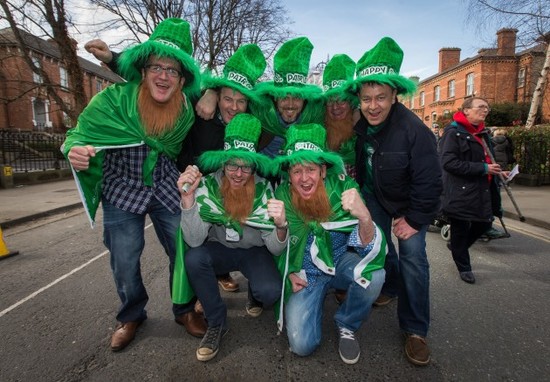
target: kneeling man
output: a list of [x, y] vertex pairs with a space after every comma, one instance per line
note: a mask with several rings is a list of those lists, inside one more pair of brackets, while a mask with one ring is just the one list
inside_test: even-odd
[[[355, 364], [360, 358], [360, 348], [355, 334], [369, 314], [373, 303], [378, 296], [385, 277], [384, 264], [386, 249], [386, 241], [384, 235], [372, 220], [368, 209], [360, 196], [357, 184], [344, 173], [342, 159], [336, 154], [325, 150], [326, 133], [324, 128], [319, 124], [292, 125], [287, 132], [287, 144], [283, 156], [276, 159], [282, 172], [287, 172], [287, 179], [276, 189], [276, 198], [284, 202], [290, 233], [288, 259], [281, 255], [277, 260], [285, 283], [284, 302], [284, 313], [287, 333], [291, 351], [302, 356], [310, 355], [320, 344], [323, 304], [327, 291], [332, 288], [347, 291], [347, 297], [338, 308], [334, 317], [339, 337], [339, 355], [346, 364]], [[283, 310], [281, 306], [279, 321], [280, 329]]]
[[[218, 170], [204, 177], [196, 167], [189, 166], [178, 180], [181, 196], [182, 212], [181, 227], [185, 242], [191, 247], [184, 255], [185, 270], [191, 287], [201, 302], [209, 326], [196, 352], [197, 360], [207, 361], [215, 357], [218, 352], [221, 339], [228, 329], [226, 306], [221, 298], [216, 275], [239, 270], [249, 281], [249, 296], [246, 308], [248, 314], [254, 317], [258, 316], [264, 307], [272, 305], [279, 299], [282, 286], [281, 279], [272, 255], [278, 255], [284, 250], [287, 240], [287, 231], [284, 204], [272, 198], [273, 192], [269, 182], [257, 174], [270, 175], [272, 166], [268, 158], [255, 152], [262, 127], [259, 120], [250, 114], [243, 113], [235, 116], [226, 127], [224, 150], [204, 152], [199, 158], [199, 164], [202, 171]], [[189, 187], [187, 192], [181, 190], [186, 183]]]

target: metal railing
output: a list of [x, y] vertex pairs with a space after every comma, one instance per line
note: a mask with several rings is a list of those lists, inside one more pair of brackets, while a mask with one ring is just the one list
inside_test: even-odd
[[61, 153], [60, 148], [65, 139], [65, 134], [55, 134], [43, 132], [0, 130], [0, 163], [12, 167], [13, 172], [22, 172], [43, 171], [55, 169], [64, 169], [70, 167], [68, 162]]
[[532, 137], [513, 137], [515, 156], [520, 169], [520, 173], [527, 174], [532, 177], [536, 185], [550, 184], [550, 143], [548, 138], [543, 136], [536, 136]]

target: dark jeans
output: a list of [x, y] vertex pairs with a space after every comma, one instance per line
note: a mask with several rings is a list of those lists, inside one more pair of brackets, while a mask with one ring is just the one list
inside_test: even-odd
[[[104, 244], [110, 251], [110, 263], [121, 305], [116, 319], [121, 322], [140, 321], [147, 318], [145, 307], [148, 301], [148, 296], [141, 275], [140, 258], [145, 245], [144, 233], [146, 214], [141, 215], [124, 211], [110, 204], [107, 200], [103, 199]], [[174, 267], [175, 253], [175, 237], [180, 221], [180, 212], [172, 213], [161, 204], [157, 199], [153, 198], [148, 207], [147, 212], [153, 224], [157, 236], [169, 259], [169, 287], [171, 292]], [[176, 317], [193, 309], [194, 301], [187, 304], [173, 304], [172, 311]]]
[[470, 262], [469, 247], [484, 233], [491, 228], [492, 222], [483, 222], [462, 220], [450, 218], [451, 232], [451, 239], [450, 241], [452, 256], [459, 272], [471, 271], [472, 270]]
[[388, 251], [385, 262], [385, 269], [386, 273], [385, 280], [381, 293], [390, 296], [398, 296], [398, 306], [397, 311], [401, 330], [407, 333], [415, 334], [425, 337], [428, 332], [430, 321], [429, 280], [429, 265], [427, 257], [425, 239], [428, 225], [424, 225], [417, 233], [406, 240], [398, 240], [399, 256], [392, 241], [392, 217], [386, 212], [373, 195], [364, 195], [369, 210], [373, 220], [382, 230], [387, 240], [388, 246]]
[[282, 285], [281, 277], [276, 267], [272, 254], [264, 247], [254, 247], [247, 249], [236, 249], [228, 248], [217, 242], [208, 241], [201, 246], [189, 249], [185, 254], [185, 267], [191, 285], [202, 305], [209, 327], [223, 326], [227, 328], [227, 311], [226, 306], [221, 297], [216, 275], [238, 270], [249, 280], [249, 292], [255, 300], [259, 301], [265, 306], [271, 306], [280, 298]]

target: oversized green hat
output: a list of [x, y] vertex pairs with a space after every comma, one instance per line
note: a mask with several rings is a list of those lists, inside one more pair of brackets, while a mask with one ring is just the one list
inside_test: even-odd
[[278, 50], [274, 57], [274, 80], [269, 82], [265, 82], [258, 84], [258, 92], [262, 95], [268, 95], [274, 98], [284, 98], [288, 95], [307, 100], [320, 98], [322, 91], [318, 86], [307, 83], [311, 55], [313, 46], [307, 37], [299, 37], [287, 41]]
[[270, 175], [272, 171], [272, 166], [268, 157], [257, 152], [258, 141], [261, 131], [261, 122], [254, 116], [247, 113], [240, 113], [233, 117], [225, 128], [224, 149], [216, 151], [208, 151], [201, 154], [198, 160], [201, 170], [207, 172], [214, 171], [218, 169], [231, 159], [240, 159], [247, 163], [255, 166], [257, 171], [263, 175]]
[[148, 40], [142, 43], [126, 49], [121, 54], [118, 64], [119, 69], [122, 77], [129, 81], [141, 79], [141, 71], [144, 66], [151, 55], [170, 58], [178, 61], [181, 63], [185, 78], [184, 89], [187, 94], [192, 95], [197, 95], [200, 91], [200, 73], [199, 66], [192, 57], [193, 49], [191, 37], [190, 26], [188, 22], [179, 18], [168, 18], [158, 24]]
[[345, 91], [345, 85], [354, 80], [355, 67], [356, 65], [354, 61], [346, 54], [335, 54], [330, 60], [324, 68], [322, 81], [325, 101], [335, 98], [352, 102], [357, 103], [357, 97]]
[[384, 37], [370, 50], [365, 53], [358, 61], [356, 67], [356, 78], [348, 87], [348, 91], [356, 94], [359, 90], [362, 84], [369, 82], [373, 82], [382, 84], [386, 84], [397, 90], [397, 94], [411, 94], [415, 92], [416, 88], [416, 84], [411, 80], [398, 74], [403, 60], [403, 51], [395, 41], [389, 37]]
[[286, 144], [284, 148], [284, 154], [275, 158], [277, 168], [283, 171], [289, 167], [298, 164], [308, 163], [325, 164], [329, 165], [329, 171], [337, 173], [345, 173], [344, 166], [341, 156], [326, 149], [326, 129], [320, 124], [310, 123], [312, 124], [297, 124], [289, 126], [286, 136]]
[[202, 88], [228, 87], [241, 93], [249, 99], [258, 102], [259, 98], [254, 89], [257, 81], [263, 73], [266, 67], [266, 60], [260, 48], [255, 44], [247, 44], [239, 47], [227, 61], [224, 67], [222, 76], [215, 76], [210, 73], [203, 75], [202, 81]]

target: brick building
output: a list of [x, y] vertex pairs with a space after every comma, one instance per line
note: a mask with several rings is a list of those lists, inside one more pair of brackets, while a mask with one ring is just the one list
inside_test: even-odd
[[[451, 114], [458, 110], [465, 98], [475, 95], [486, 98], [490, 104], [507, 102], [518, 103], [530, 103], [535, 86], [545, 60], [546, 44], [540, 44], [532, 48], [516, 53], [516, 29], [502, 29], [497, 32], [497, 47], [493, 49], [481, 49], [476, 56], [460, 61], [461, 48], [443, 48], [439, 50], [439, 69], [438, 73], [419, 82], [415, 96], [402, 102], [413, 111], [429, 126], [436, 121], [438, 117]], [[544, 91], [541, 108], [543, 122], [550, 122], [550, 91]]]
[[[54, 101], [48, 97], [42, 78], [31, 71], [21, 56], [26, 53], [19, 48], [11, 28], [0, 29], [0, 129], [16, 129], [22, 131], [40, 131], [63, 132], [72, 127], [70, 121]], [[70, 86], [67, 71], [60, 62], [60, 54], [56, 44], [42, 39], [20, 30], [26, 46], [30, 53], [34, 63], [40, 65], [56, 88], [59, 96], [67, 103], [74, 105], [74, 98], [69, 90]], [[79, 63], [84, 73], [84, 87], [88, 101], [94, 95], [113, 83], [123, 81], [119, 77], [109, 70], [79, 57]]]

